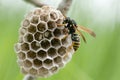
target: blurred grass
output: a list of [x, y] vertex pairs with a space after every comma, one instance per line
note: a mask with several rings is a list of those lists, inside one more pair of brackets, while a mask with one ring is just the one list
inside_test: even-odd
[[[87, 44], [83, 43], [83, 40], [80, 47], [78, 51], [73, 56], [72, 60], [67, 64], [65, 68], [61, 69], [58, 73], [47, 79], [38, 79], [41, 80], [120, 80], [120, 34], [120, 19], [118, 19], [120, 16], [115, 14], [107, 14], [110, 16], [114, 16], [111, 21], [106, 21], [105, 22], [106, 18], [105, 16], [101, 16], [101, 14], [97, 15], [102, 17], [105, 18], [97, 21], [96, 15], [92, 15], [91, 6], [92, 5], [88, 5], [88, 7], [85, 7], [86, 5], [90, 3], [90, 1], [86, 2], [87, 0], [81, 0], [81, 4], [79, 1], [80, 0], [74, 0], [73, 4], [68, 15], [75, 19], [78, 23], [93, 29], [97, 35], [96, 39], [94, 39], [90, 36], [86, 34], [85, 35], [85, 36], [87, 40]], [[23, 3], [20, 3], [18, 7], [16, 4], [16, 7], [11, 6], [13, 7], [8, 6], [0, 5], [0, 50], [0, 80], [22, 80], [23, 76], [20, 72], [19, 68], [16, 62], [17, 58], [13, 48], [18, 39], [18, 30], [20, 26], [20, 23], [23, 18], [23, 17], [26, 12], [26, 9], [29, 10], [31, 9], [25, 6], [20, 6]], [[120, 9], [116, 9], [114, 13], [118, 13], [116, 12]], [[117, 7], [117, 2], [116, 5]]]

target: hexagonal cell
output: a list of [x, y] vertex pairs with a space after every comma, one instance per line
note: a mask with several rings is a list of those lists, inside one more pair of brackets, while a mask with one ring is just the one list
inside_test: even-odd
[[32, 24], [28, 27], [28, 31], [31, 33], [35, 33], [36, 31], [36, 26]]
[[59, 19], [55, 22], [58, 24], [62, 24], [63, 22], [63, 20], [61, 19]]
[[60, 56], [56, 56], [58, 57], [54, 58], [54, 62], [57, 64], [61, 63], [62, 62], [62, 58]]
[[40, 16], [40, 20], [46, 22], [49, 20], [49, 15], [47, 14], [43, 14]]
[[57, 16], [56, 12], [52, 11], [50, 14], [50, 18], [53, 20], [56, 20], [58, 18], [58, 14]]
[[50, 42], [48, 40], [45, 40], [41, 41], [41, 46], [42, 48], [47, 49], [50, 47]]
[[51, 31], [47, 30], [44, 34], [44, 37], [48, 39], [51, 39], [52, 37], [53, 36]]
[[51, 59], [47, 59], [44, 61], [44, 65], [47, 67], [49, 67], [53, 65], [53, 63]]
[[40, 47], [40, 46], [39, 42], [35, 41], [34, 40], [31, 44], [31, 48], [34, 50], [38, 50]]
[[51, 73], [56, 73], [58, 71], [58, 67], [56, 66], [55, 66], [50, 69]]
[[33, 12], [32, 11], [28, 13], [25, 18], [27, 19], [31, 19], [32, 15], [33, 17]]
[[21, 71], [23, 74], [27, 74], [28, 73], [22, 66]]
[[25, 60], [23, 63], [25, 67], [29, 68], [32, 67], [32, 62], [29, 60]]
[[36, 53], [35, 52], [30, 50], [31, 51], [27, 52], [27, 57], [31, 59], [37, 58], [36, 57]]
[[24, 41], [22, 34], [21, 36], [20, 34], [18, 42], [21, 43], [25, 42]]
[[33, 16], [31, 20], [31, 23], [36, 24], [39, 22], [39, 17], [37, 16]]
[[36, 9], [33, 14], [36, 15], [40, 15], [42, 12], [43, 11], [39, 8], [40, 9]]
[[28, 43], [25, 43], [21, 44], [21, 49], [24, 51], [28, 51], [29, 49], [29, 44]]
[[42, 61], [38, 59], [34, 59], [33, 62], [35, 67], [41, 67], [42, 65]]
[[44, 76], [48, 74], [49, 74], [49, 73], [48, 69], [47, 69], [43, 67], [39, 69], [39, 76]]
[[55, 37], [57, 37], [61, 36], [62, 33], [60, 29], [56, 28], [53, 33], [54, 33]]
[[29, 71], [29, 73], [33, 75], [37, 75], [37, 70], [33, 68], [32, 67]]
[[62, 32], [64, 35], [68, 35], [69, 33], [68, 29], [66, 28], [65, 27], [62, 31]]
[[64, 67], [64, 63], [62, 62], [60, 63], [58, 63], [58, 64], [60, 68]]
[[22, 26], [19, 30], [19, 34], [22, 35], [24, 35], [27, 31], [27, 29], [23, 27]]
[[25, 19], [22, 24], [23, 27], [28, 27], [30, 25], [30, 21], [26, 19]]
[[48, 29], [52, 30], [53, 29], [58, 26], [56, 24], [56, 23], [52, 21], [50, 21], [46, 24], [48, 25]]
[[72, 54], [74, 53], [74, 49], [72, 44], [67, 48], [67, 52], [68, 52]]
[[43, 39], [43, 34], [38, 32], [36, 32], [34, 36], [37, 41], [39, 41]]
[[52, 39], [51, 42], [52, 46], [57, 47], [59, 47], [61, 44], [60, 40], [56, 38]]
[[62, 48], [61, 46], [58, 50], [58, 54], [61, 56], [65, 55], [66, 53], [66, 48], [62, 46]]
[[19, 66], [24, 66], [23, 61], [25, 60], [22, 60], [18, 59], [17, 62]]
[[57, 55], [56, 50], [55, 48], [50, 48], [47, 52], [49, 57], [50, 56], [52, 58], [56, 56]]
[[37, 52], [38, 59], [39, 58], [42, 60], [46, 58], [47, 56], [47, 55], [46, 51], [42, 50], [41, 50]]
[[15, 52], [19, 52], [20, 50], [20, 44], [18, 42], [17, 45], [16, 43], [14, 47], [15, 51]]
[[37, 27], [38, 31], [43, 32], [46, 30], [46, 24], [42, 22], [38, 24]]
[[71, 53], [68, 52], [67, 55], [64, 56], [63, 59], [66, 63], [67, 62], [71, 59], [72, 56]]
[[26, 54], [24, 52], [20, 52], [17, 54], [19, 59], [24, 60], [26, 58]]
[[68, 46], [68, 36], [66, 36], [61, 40], [62, 42], [62, 44], [66, 46], [67, 44]]
[[26, 42], [32, 42], [33, 40], [33, 35], [28, 33], [28, 34], [25, 35], [24, 38]]

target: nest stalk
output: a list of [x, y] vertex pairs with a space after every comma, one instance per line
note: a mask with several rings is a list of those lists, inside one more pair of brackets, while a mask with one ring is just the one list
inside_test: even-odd
[[[68, 12], [70, 7], [72, 3], [72, 0], [62, 0], [57, 9], [61, 11], [64, 15], [68, 13], [66, 12]], [[41, 2], [38, 0], [23, 0], [25, 1], [32, 4], [37, 7], [47, 6], [48, 5]]]

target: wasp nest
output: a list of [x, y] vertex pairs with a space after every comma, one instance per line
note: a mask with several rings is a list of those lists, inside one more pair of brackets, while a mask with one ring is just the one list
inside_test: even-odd
[[16, 42], [15, 48], [18, 58], [18, 63], [20, 67], [23, 74], [28, 75], [26, 74], [31, 75], [37, 77], [47, 77], [54, 74], [55, 73], [61, 68], [64, 67], [67, 62], [69, 62], [74, 52], [72, 45], [71, 35], [69, 35], [67, 31], [69, 31], [63, 26], [59, 26], [56, 24], [62, 24], [64, 19], [64, 17], [59, 10], [57, 10], [51, 7], [45, 6], [44, 7], [35, 9], [28, 14], [26, 16], [22, 23], [20, 28], [19, 31], [19, 40], [17, 44]]

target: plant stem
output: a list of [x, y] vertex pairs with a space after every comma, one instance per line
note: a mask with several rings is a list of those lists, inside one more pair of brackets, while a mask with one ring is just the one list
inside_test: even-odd
[[43, 3], [42, 3], [38, 0], [23, 0], [30, 3], [36, 6], [36, 7], [40, 7], [48, 5]]
[[67, 15], [67, 11], [68, 12], [70, 7], [72, 3], [72, 0], [61, 0], [63, 1], [59, 4], [58, 9], [59, 10], [65, 15], [66, 13]]

